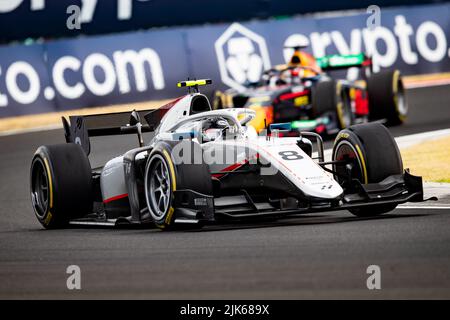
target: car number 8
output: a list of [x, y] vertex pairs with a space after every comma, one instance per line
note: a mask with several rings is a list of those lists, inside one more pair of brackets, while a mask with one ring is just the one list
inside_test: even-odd
[[303, 159], [303, 157], [295, 151], [280, 151], [279, 154], [283, 160], [299, 160]]

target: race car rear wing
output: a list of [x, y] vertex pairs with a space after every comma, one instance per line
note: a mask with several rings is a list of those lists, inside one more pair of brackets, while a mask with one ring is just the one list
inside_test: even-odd
[[[101, 136], [121, 135], [128, 134], [136, 134], [137, 130], [135, 126], [129, 126], [131, 112], [122, 112], [102, 114], [98, 114], [79, 116], [69, 116], [69, 122], [64, 116], [62, 119], [64, 129], [65, 137], [67, 143], [75, 143], [80, 144], [87, 155], [90, 155], [90, 137]], [[142, 125], [140, 130], [143, 132], [149, 132], [153, 130], [149, 125]], [[154, 110], [142, 110], [140, 111], [136, 111], [141, 118], [146, 114]]]
[[317, 63], [322, 70], [332, 70], [347, 69], [353, 67], [368, 67], [371, 71], [372, 65], [372, 59], [363, 54], [356, 54], [342, 55], [336, 54], [334, 55], [329, 55], [316, 59]]

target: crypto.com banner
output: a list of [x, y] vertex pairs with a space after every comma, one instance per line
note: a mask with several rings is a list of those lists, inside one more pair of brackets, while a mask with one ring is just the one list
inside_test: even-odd
[[292, 52], [284, 46], [306, 43], [310, 45], [307, 50], [317, 56], [336, 53], [344, 54], [366, 52], [373, 57], [376, 68], [398, 68], [405, 74], [414, 74], [450, 71], [450, 4], [446, 4], [381, 10], [381, 25], [373, 29], [367, 29], [368, 14], [361, 14], [324, 18], [301, 18], [221, 25], [155, 30], [48, 42], [41, 45], [0, 47], [0, 117], [4, 117], [69, 109], [173, 97], [183, 94], [184, 90], [176, 88], [176, 81], [188, 78], [212, 78], [215, 86], [209, 89], [233, 87], [240, 90], [245, 82], [257, 80], [265, 69], [287, 60]]
[[[10, 41], [42, 37], [46, 38], [73, 37], [80, 35], [95, 35], [146, 29], [153, 27], [166, 27], [188, 25], [201, 25], [207, 23], [241, 21], [250, 20], [255, 18], [264, 19], [271, 17], [315, 12], [336, 10], [361, 9], [373, 4], [374, 0], [344, 0], [334, 1], [326, 0], [304, 1], [299, 5], [297, 0], [188, 0], [38, 0], [0, 0], [0, 43], [6, 43]], [[376, 4], [380, 6], [393, 6], [445, 2], [445, 0], [377, 0]], [[72, 18], [75, 12], [79, 13], [78, 27], [74, 27]], [[70, 27], [66, 26], [67, 21]]]

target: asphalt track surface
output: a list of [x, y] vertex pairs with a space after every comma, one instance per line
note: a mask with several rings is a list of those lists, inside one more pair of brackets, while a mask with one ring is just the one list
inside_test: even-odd
[[[443, 209], [398, 209], [384, 216], [368, 219], [359, 219], [346, 212], [335, 212], [299, 216], [291, 219], [272, 222], [232, 225], [218, 225], [192, 231], [162, 232], [155, 229], [78, 228], [62, 230], [44, 230], [34, 217], [29, 198], [29, 164], [34, 151], [39, 145], [64, 142], [61, 129], [43, 132], [0, 137], [0, 299], [27, 298], [77, 298], [224, 299], [375, 298], [450, 298], [450, 211]], [[450, 86], [409, 90], [410, 116], [407, 124], [391, 129], [395, 136], [450, 127]], [[136, 145], [136, 137], [121, 137], [94, 139], [92, 165], [98, 165], [128, 148]], [[366, 286], [366, 267], [377, 264], [381, 269], [381, 290], [368, 290]], [[68, 290], [66, 268], [70, 265], [78, 265], [81, 269], [81, 290]]]

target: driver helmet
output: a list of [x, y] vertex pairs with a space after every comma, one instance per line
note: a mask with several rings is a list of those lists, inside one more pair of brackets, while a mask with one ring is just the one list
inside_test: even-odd
[[202, 132], [202, 142], [208, 142], [213, 141], [219, 137], [221, 136], [222, 132], [225, 128], [229, 127], [228, 121], [222, 118], [217, 118], [219, 119], [209, 119], [204, 121], [203, 120], [201, 134]]

